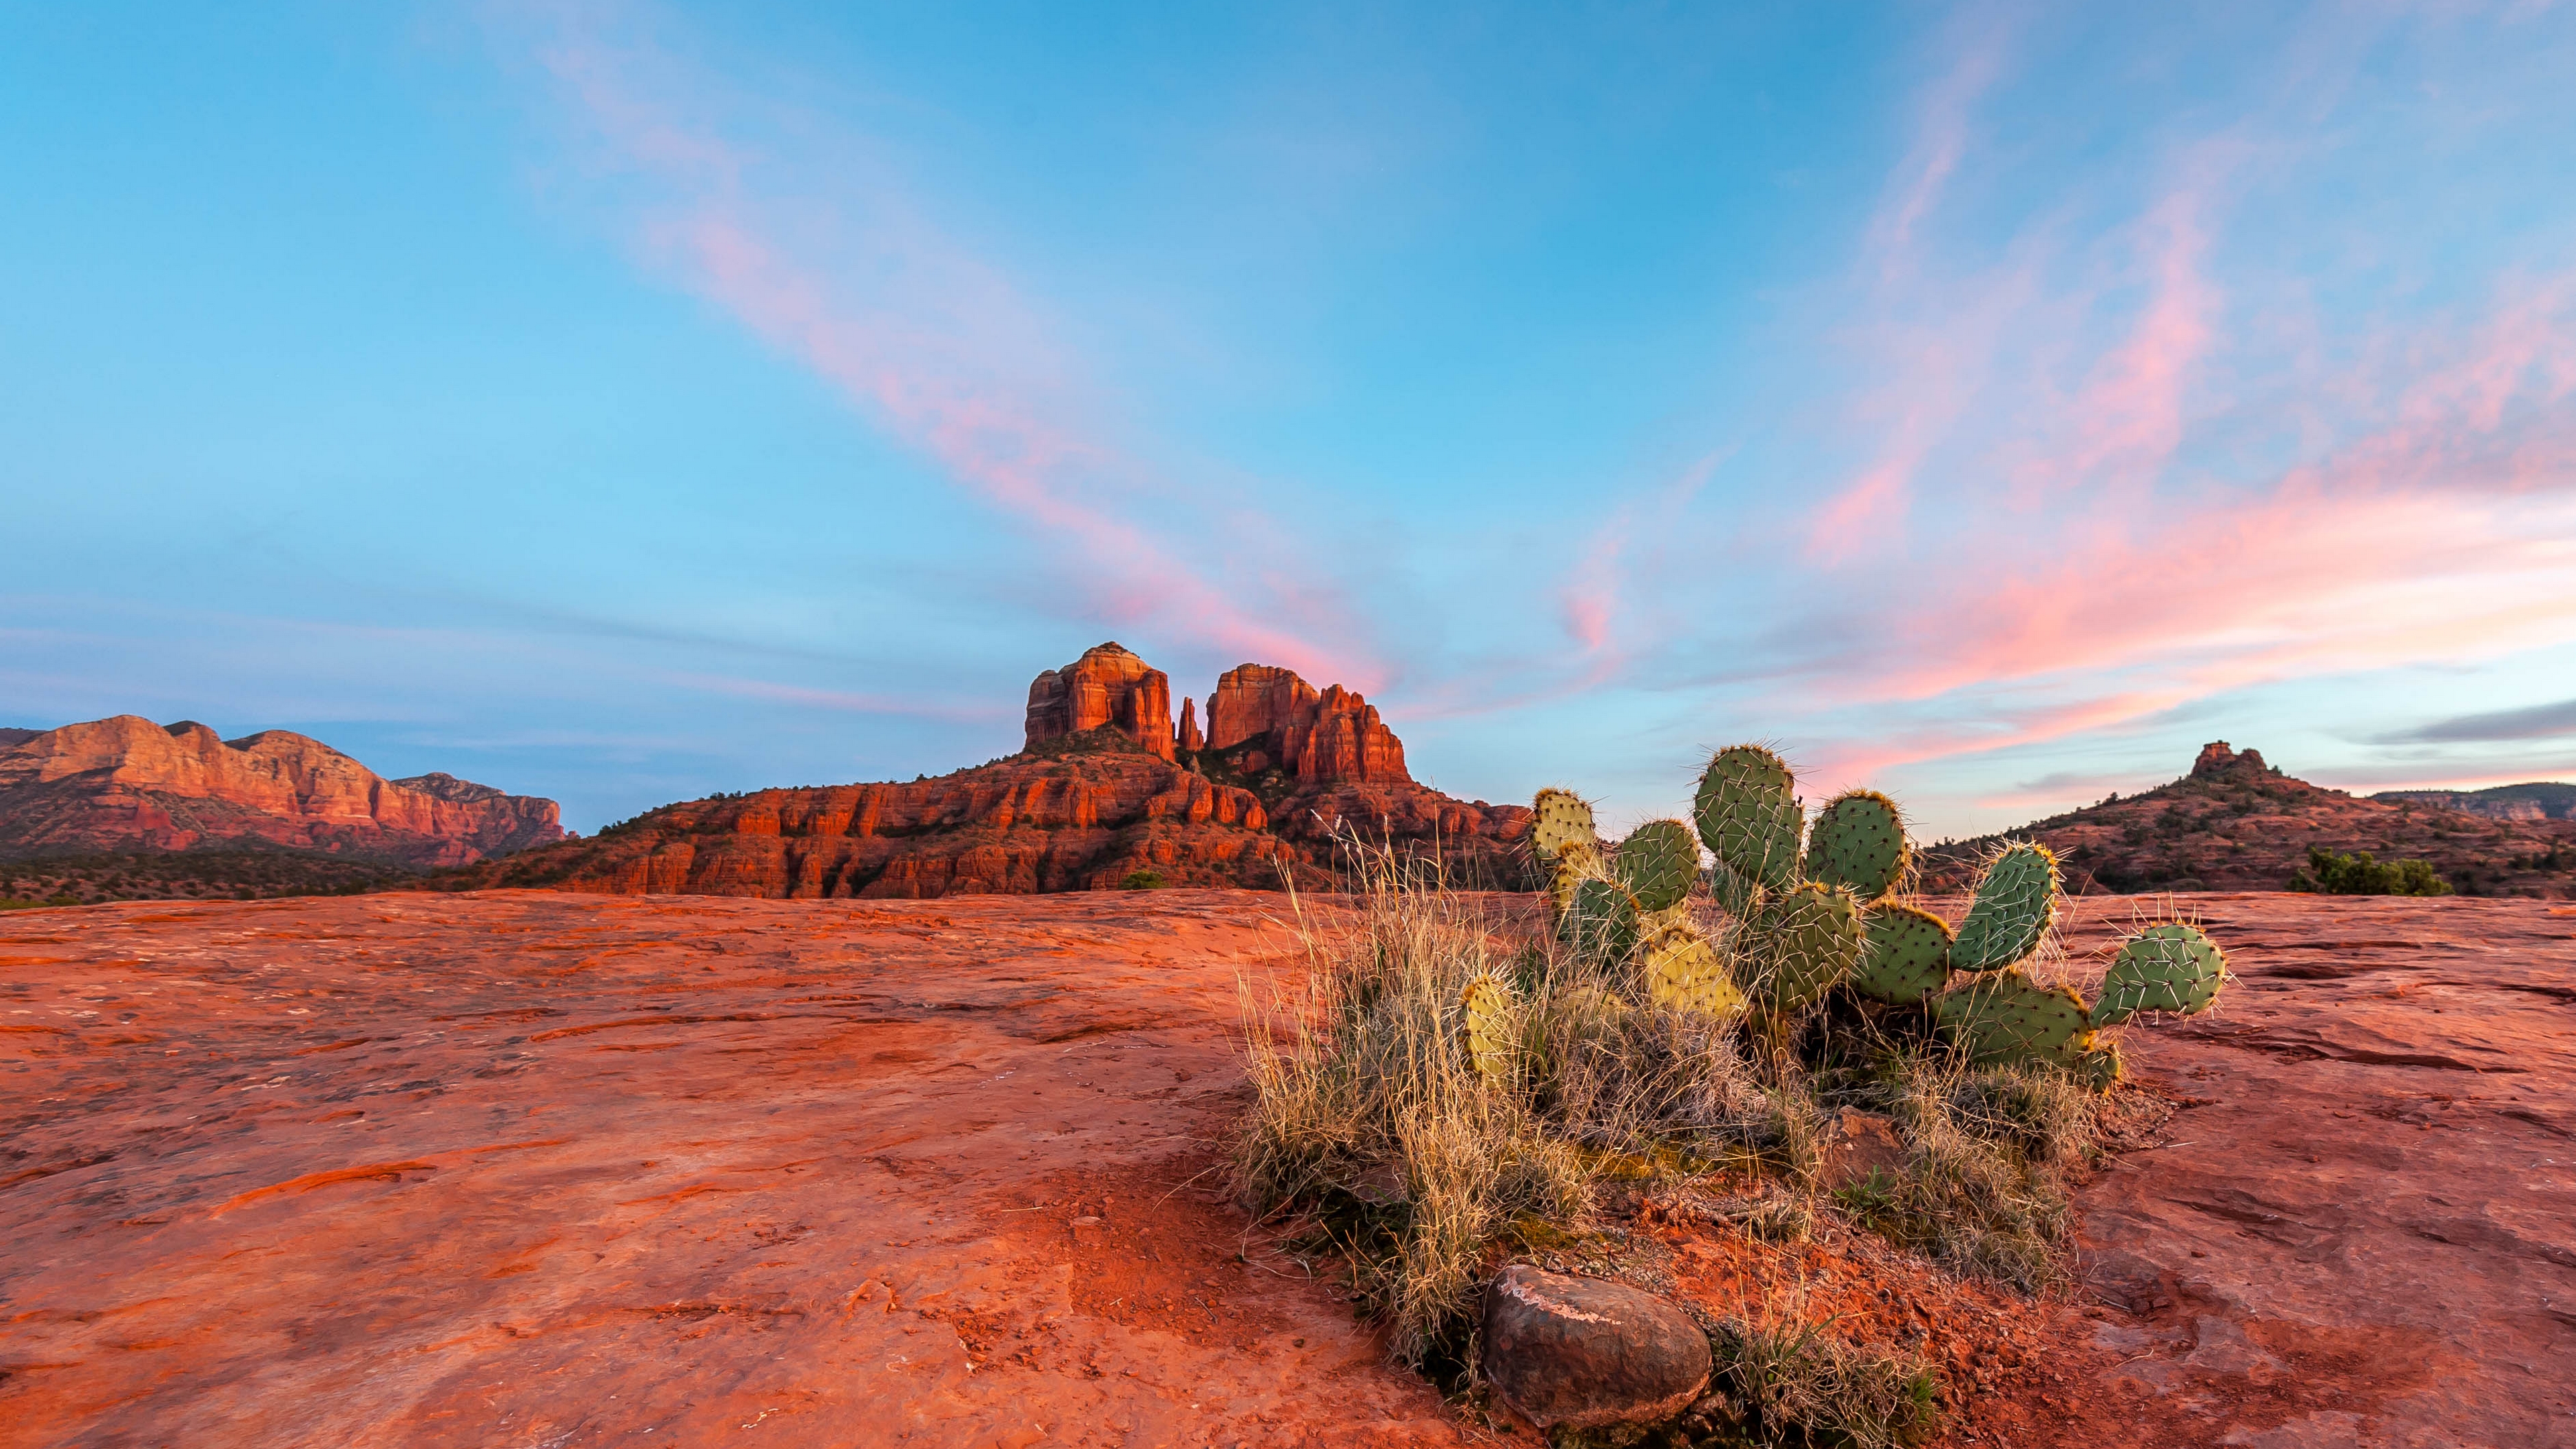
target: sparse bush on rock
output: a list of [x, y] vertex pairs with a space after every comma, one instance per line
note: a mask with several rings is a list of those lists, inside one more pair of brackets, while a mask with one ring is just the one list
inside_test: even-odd
[[2418, 858], [2379, 862], [2369, 850], [2343, 854], [2311, 846], [2308, 864], [2293, 877], [2289, 890], [2323, 894], [2429, 896], [2452, 894], [2454, 888], [2439, 876], [2429, 862]]

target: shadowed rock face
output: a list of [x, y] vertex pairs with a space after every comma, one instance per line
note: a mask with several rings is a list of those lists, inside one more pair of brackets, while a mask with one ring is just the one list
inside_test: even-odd
[[0, 852], [15, 854], [185, 849], [222, 844], [270, 844], [425, 867], [462, 865], [564, 837], [554, 801], [518, 796], [442, 774], [389, 782], [338, 750], [298, 733], [270, 730], [226, 742], [204, 725], [186, 720], [165, 728], [139, 716], [124, 715], [27, 735], [0, 750]]

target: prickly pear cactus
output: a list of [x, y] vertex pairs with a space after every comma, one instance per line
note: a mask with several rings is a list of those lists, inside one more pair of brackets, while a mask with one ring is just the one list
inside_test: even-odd
[[1486, 1082], [1498, 1085], [1509, 1082], [1515, 1057], [1511, 1017], [1513, 999], [1509, 989], [1490, 974], [1479, 974], [1466, 985], [1461, 1000], [1468, 1054], [1473, 1068]]
[[2077, 1073], [2095, 1092], [2108, 1093], [2123, 1076], [2123, 1063], [2115, 1042], [2102, 1041], [2081, 1054], [2076, 1066]]
[[1977, 885], [1972, 906], [1959, 927], [1951, 952], [1951, 965], [1972, 972], [1991, 971], [2018, 964], [2035, 952], [2053, 920], [2059, 885], [2055, 856], [2046, 846], [2026, 841], [2010, 844], [1990, 860]]
[[1751, 991], [1768, 1013], [1784, 1015], [1804, 1009], [1854, 972], [1866, 951], [1866, 936], [1857, 901], [1846, 888], [1810, 883], [1797, 886], [1764, 908], [1755, 929]]
[[2041, 1060], [2072, 1069], [2093, 1042], [2093, 1021], [2082, 1000], [2066, 987], [2043, 987], [2018, 970], [2008, 970], [1966, 982], [1934, 998], [1935, 1018], [1945, 1033], [1965, 1050], [1973, 1065], [2014, 1065]]
[[1530, 838], [1533, 850], [1542, 862], [1555, 861], [1570, 846], [1595, 846], [1597, 841], [1593, 813], [1589, 805], [1569, 791], [1550, 788], [1539, 791], [1533, 801], [1533, 819]]
[[2163, 1011], [2188, 1016], [2204, 1010], [2215, 1001], [2226, 975], [2224, 954], [2217, 945], [2195, 926], [2176, 922], [2150, 926], [2127, 940], [2106, 975], [2093, 1015], [2096, 1026], [2106, 1027], [2121, 1024], [2140, 1011]]
[[1712, 895], [1721, 908], [1739, 921], [1750, 922], [1756, 919], [1766, 899], [1766, 893], [1759, 884], [1741, 875], [1722, 863], [1716, 863], [1710, 869]]
[[1825, 805], [1810, 828], [1803, 871], [1807, 879], [1846, 886], [1866, 903], [1883, 898], [1895, 887], [1911, 858], [1901, 815], [1893, 801], [1876, 791], [1853, 790], [1836, 797]]
[[1568, 909], [1558, 918], [1558, 939], [1575, 954], [1611, 965], [1626, 960], [1638, 941], [1640, 911], [1635, 897], [1616, 882], [1595, 878], [1578, 883]]
[[1722, 954], [1691, 924], [1671, 920], [1645, 938], [1640, 947], [1647, 998], [1654, 1005], [1673, 1010], [1697, 1012], [1722, 1019], [1738, 1016], [1747, 1009], [1747, 998], [1734, 982]]
[[1803, 813], [1793, 793], [1794, 776], [1776, 754], [1760, 746], [1738, 745], [1717, 752], [1703, 774], [1694, 801], [1694, 819], [1700, 837], [1719, 861], [1750, 881], [1779, 893], [1797, 885]]
[[1548, 889], [1553, 917], [1561, 919], [1570, 907], [1576, 890], [1583, 881], [1604, 877], [1605, 869], [1598, 847], [1589, 841], [1566, 846], [1555, 857], [1551, 869]]
[[1867, 947], [1860, 966], [1850, 981], [1854, 988], [1871, 998], [1896, 1004], [1921, 1002], [1942, 988], [1948, 978], [1953, 929], [1940, 916], [1912, 907], [1883, 901], [1865, 913]]
[[1699, 868], [1698, 846], [1689, 827], [1676, 820], [1656, 820], [1641, 825], [1619, 845], [1612, 861], [1614, 873], [1636, 898], [1641, 909], [1651, 912], [1667, 910], [1683, 901], [1697, 879]]

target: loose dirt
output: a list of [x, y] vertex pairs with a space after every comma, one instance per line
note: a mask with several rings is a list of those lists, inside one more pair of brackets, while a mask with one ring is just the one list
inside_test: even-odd
[[[1276, 895], [1179, 891], [892, 902], [605, 898], [529, 892], [51, 909], [0, 916], [0, 1068], [10, 1120], [0, 1197], [0, 1445], [1439, 1444], [1496, 1437], [1393, 1368], [1325, 1275], [1311, 1276], [1223, 1197], [1219, 1145], [1243, 1095], [1235, 1039], [1239, 980], [1278, 969], [1294, 949]], [[2243, 983], [2210, 1018], [2127, 1034], [2131, 1063], [2180, 1110], [2085, 1193], [2088, 1290], [2052, 1305], [1897, 1279], [1876, 1310], [1891, 1324], [1941, 1310], [1954, 1380], [1987, 1388], [1946, 1430], [1954, 1444], [2576, 1444], [2565, 1367], [2576, 1360], [2576, 913], [2538, 903], [2203, 896], [2193, 902], [2234, 947]], [[1703, 1297], [1746, 1280], [1704, 1234], [1646, 1213], [1635, 1221]], [[2125, 903], [2085, 900], [2071, 937], [2082, 948]], [[1826, 1235], [1797, 1253], [1868, 1257], [1866, 1237]]]

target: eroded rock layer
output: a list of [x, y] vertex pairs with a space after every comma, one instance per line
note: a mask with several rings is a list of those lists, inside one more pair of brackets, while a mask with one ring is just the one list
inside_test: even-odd
[[346, 754], [301, 734], [272, 729], [227, 742], [205, 725], [188, 720], [165, 727], [139, 716], [122, 715], [0, 741], [0, 853], [13, 855], [131, 850], [184, 850], [223, 844], [265, 844], [425, 867], [462, 865], [564, 837], [555, 801], [512, 795], [440, 773], [389, 782]]

